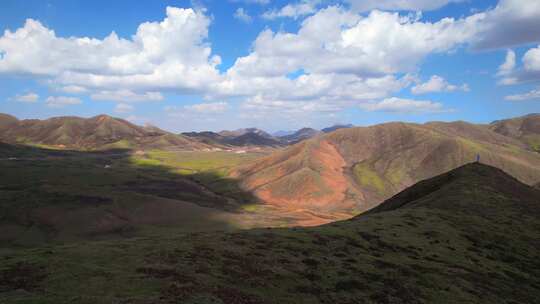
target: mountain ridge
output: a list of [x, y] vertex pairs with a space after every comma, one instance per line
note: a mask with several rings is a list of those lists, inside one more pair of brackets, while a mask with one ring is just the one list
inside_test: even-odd
[[[120, 295], [126, 302], [193, 303], [249, 303], [256, 304], [301, 303], [306, 304], [339, 303], [535, 303], [540, 296], [540, 239], [540, 191], [527, 186], [500, 169], [480, 163], [471, 163], [419, 182], [381, 204], [371, 211], [353, 218], [316, 227], [270, 228], [228, 232], [215, 232], [165, 235], [159, 237], [79, 243], [68, 246], [50, 246], [18, 252], [18, 259], [0, 259], [0, 289], [15, 302], [20, 299], [39, 301], [45, 299], [55, 303], [71, 302], [74, 297], [91, 298], [93, 303], [111, 303], [111, 294]], [[88, 284], [88, 272], [99, 268], [99, 274]], [[69, 283], [57, 284], [62, 279]]]
[[488, 126], [470, 124], [462, 122], [417, 124], [395, 122], [366, 127], [358, 127], [339, 130], [301, 142], [282, 151], [278, 151], [253, 163], [238, 168], [232, 173], [232, 177], [241, 179], [244, 189], [254, 192], [257, 197], [270, 204], [292, 208], [300, 208], [323, 213], [345, 213], [352, 214], [367, 210], [416, 182], [455, 168], [472, 161], [479, 155], [482, 162], [504, 169], [525, 183], [534, 184], [540, 182], [540, 154], [527, 150], [523, 143], [490, 130]]
[[141, 127], [119, 118], [115, 118], [107, 115], [99, 115], [89, 118], [84, 118], [72, 116], [56, 117], [43, 120], [33, 119], [11, 121], [7, 124], [0, 124], [0, 140], [10, 143], [38, 144], [60, 148], [81, 149], [139, 148], [179, 148], [193, 150], [197, 150], [210, 147], [206, 144], [192, 140], [187, 137], [170, 133], [155, 127]]

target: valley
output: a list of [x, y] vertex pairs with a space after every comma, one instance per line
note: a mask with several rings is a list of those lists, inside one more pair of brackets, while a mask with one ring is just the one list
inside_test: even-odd
[[0, 262], [0, 300], [9, 303], [66, 303], [72, 301], [80, 303], [313, 303], [409, 303], [504, 302], [533, 303], [539, 296], [540, 244], [537, 237], [540, 230], [540, 192], [520, 182], [498, 169], [486, 165], [470, 164], [417, 184], [394, 197], [367, 213], [348, 220], [310, 228], [255, 229], [246, 231], [182, 233], [111, 241], [107, 240], [43, 247], [30, 250], [4, 250]]
[[540, 304], [540, 0], [379, 0], [280, 0], [38, 1], [0, 0], [0, 304]]
[[[23, 122], [11, 119], [0, 125], [0, 194], [0, 303], [209, 303], [283, 303], [292, 297], [302, 297], [294, 303], [369, 303], [478, 302], [480, 298], [496, 302], [511, 298], [527, 304], [538, 296], [538, 272], [540, 192], [530, 186], [540, 183], [540, 156], [532, 143], [538, 131], [530, 127], [540, 116], [532, 115], [487, 125], [477, 125], [464, 122], [398, 123], [342, 128], [326, 133], [303, 130], [297, 134], [313, 134], [297, 142], [288, 134], [290, 144], [260, 141], [234, 144], [231, 138], [255, 138], [261, 134], [257, 129], [233, 135], [222, 132], [228, 141], [213, 142], [198, 135], [177, 135], [154, 128], [137, 126], [111, 117]], [[522, 284], [518, 292], [511, 287], [517, 280]], [[474, 162], [479, 154], [482, 162]]]

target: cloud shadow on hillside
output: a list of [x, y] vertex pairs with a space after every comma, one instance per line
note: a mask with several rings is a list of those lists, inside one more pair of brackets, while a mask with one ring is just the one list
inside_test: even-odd
[[0, 247], [13, 245], [32, 246], [52, 241], [63, 242], [77, 240], [130, 237], [154, 233], [172, 233], [235, 229], [233, 224], [221, 215], [240, 213], [245, 205], [257, 201], [252, 194], [241, 189], [238, 181], [211, 171], [187, 174], [179, 174], [175, 168], [149, 162], [141, 164], [133, 160], [133, 151], [125, 149], [86, 152], [67, 150], [57, 150], [0, 143], [0, 197], [2, 213], [0, 217], [0, 226], [4, 232], [0, 236]]

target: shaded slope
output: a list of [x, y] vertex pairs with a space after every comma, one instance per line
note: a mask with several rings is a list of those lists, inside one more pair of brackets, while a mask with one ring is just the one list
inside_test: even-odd
[[324, 133], [330, 133], [339, 129], [347, 128], [351, 128], [355, 126], [351, 124], [337, 124], [330, 127], [324, 128], [321, 131]]
[[244, 205], [254, 200], [251, 195], [240, 190], [236, 181], [225, 177], [221, 172], [226, 171], [230, 163], [249, 159], [248, 155], [229, 154], [228, 158], [210, 152], [206, 153], [155, 151], [142, 155], [135, 155], [128, 150], [97, 151], [87, 152], [68, 150], [53, 150], [0, 143], [0, 251], [5, 247], [30, 246], [48, 243], [87, 240], [97, 238], [115, 238], [138, 235], [157, 230], [168, 231], [189, 231], [223, 229], [242, 226], [249, 218], [240, 214]]
[[[284, 205], [290, 204], [291, 208], [302, 207], [316, 212], [324, 210], [351, 214], [369, 209], [385, 199], [420, 180], [428, 178], [447, 171], [474, 160], [477, 154], [481, 155], [482, 162], [496, 166], [509, 172], [524, 182], [531, 184], [540, 181], [540, 155], [525, 150], [520, 142], [491, 131], [486, 127], [459, 122], [455, 123], [431, 123], [423, 125], [400, 123], [391, 123], [362, 128], [341, 129], [317, 138], [302, 142], [283, 151], [279, 151], [255, 163], [239, 168], [233, 175], [242, 179], [245, 188], [252, 191], [262, 199], [271, 204]], [[304, 199], [307, 191], [316, 194]], [[340, 164], [336, 165], [333, 159], [340, 159]], [[321, 188], [324, 192], [312, 192]], [[325, 153], [318, 153], [322, 150], [331, 152]], [[340, 185], [334, 187], [334, 181]]]
[[278, 138], [276, 138], [261, 130], [254, 128], [249, 128], [245, 129], [241, 129], [234, 131], [222, 131], [218, 133], [206, 131], [204, 132], [188, 132], [181, 134], [189, 137], [194, 138], [202, 142], [214, 145], [231, 146], [268, 146], [273, 147], [282, 146], [283, 142]]
[[311, 128], [303, 128], [291, 134], [279, 137], [281, 141], [282, 141], [289, 144], [293, 144], [301, 141], [307, 139], [314, 137], [320, 134], [322, 132]]
[[282, 144], [280, 141], [272, 137], [268, 137], [257, 133], [248, 132], [248, 133], [243, 134], [236, 137], [225, 139], [225, 143], [236, 146], [281, 146]]
[[99, 115], [88, 119], [77, 117], [58, 117], [45, 120], [22, 120], [12, 123], [8, 127], [0, 128], [0, 140], [10, 143], [21, 143], [54, 146], [62, 148], [84, 149], [131, 148], [163, 148], [198, 149], [207, 147], [207, 145], [190, 139], [186, 137], [172, 134], [154, 127], [148, 128], [138, 126], [124, 120], [104, 115]]
[[[25, 287], [26, 293], [17, 293], [11, 279], [0, 280], [0, 286], [11, 296], [7, 303], [22, 299], [36, 301], [45, 298], [54, 303], [65, 303], [78, 296], [79, 302], [108, 303], [120, 300], [136, 303], [317, 303], [535, 303], [540, 296], [540, 192], [520, 182], [498, 169], [480, 164], [470, 164], [418, 184], [390, 199], [371, 212], [346, 221], [310, 228], [280, 229], [262, 229], [233, 233], [210, 233], [106, 243], [83, 244], [78, 246], [47, 248], [20, 253], [16, 258], [0, 260], [0, 277], [7, 277], [18, 269], [34, 269], [34, 273], [17, 272], [35, 285]], [[29, 265], [16, 262], [29, 260], [35, 263]]]

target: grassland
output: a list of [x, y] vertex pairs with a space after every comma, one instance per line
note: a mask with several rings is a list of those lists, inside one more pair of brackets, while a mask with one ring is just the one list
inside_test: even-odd
[[90, 242], [5, 253], [0, 261], [0, 303], [319, 303], [534, 303], [540, 296], [540, 221], [540, 192], [520, 183], [496, 169], [480, 165], [470, 165], [452, 172], [418, 184], [383, 204], [380, 208], [354, 219], [313, 228], [261, 229], [238, 232], [205, 232], [123, 240]]
[[160, 233], [165, 229], [173, 231], [190, 231], [228, 229], [242, 226], [244, 221], [241, 217], [233, 219], [234, 214], [245, 213], [244, 204], [256, 205], [257, 201], [248, 193], [242, 191], [236, 181], [227, 177], [228, 169], [239, 162], [246, 162], [259, 156], [255, 153], [238, 154], [222, 152], [167, 152], [155, 150], [145, 153], [134, 153], [130, 150], [119, 149], [102, 152], [84, 152], [56, 150], [1, 144], [0, 150], [0, 228], [3, 232], [0, 236], [0, 246], [32, 246], [50, 242], [64, 242], [85, 239], [105, 239], [118, 236], [127, 237]]

